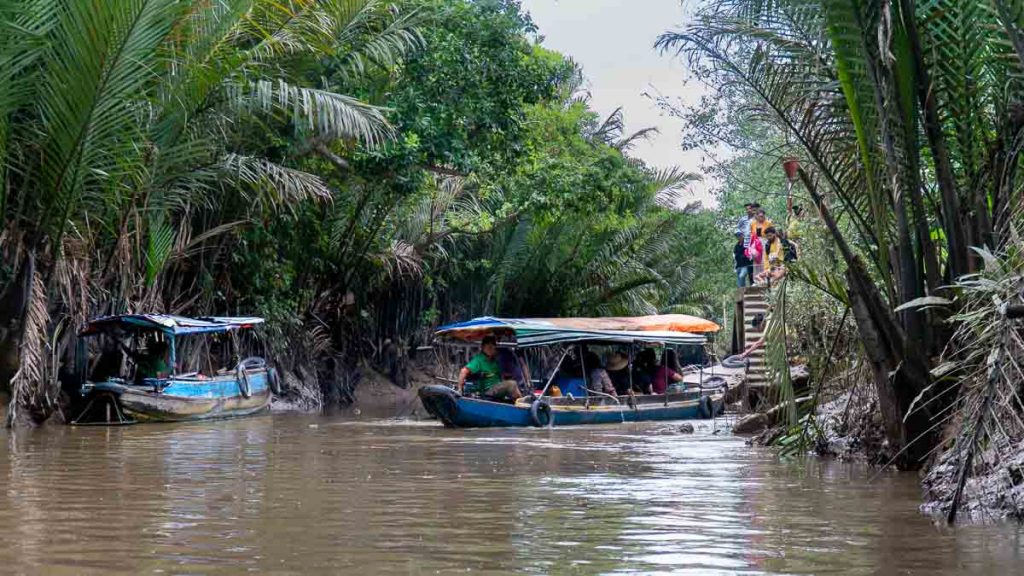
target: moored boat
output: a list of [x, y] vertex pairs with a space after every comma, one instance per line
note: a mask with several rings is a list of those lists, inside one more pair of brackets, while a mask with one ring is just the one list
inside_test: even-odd
[[[262, 357], [248, 357], [229, 368], [182, 372], [178, 370], [182, 341], [188, 336], [234, 335], [263, 322], [261, 318], [238, 318], [216, 317], [191, 318], [158, 314], [136, 314], [104, 317], [90, 321], [80, 333], [79, 368], [83, 378], [81, 390], [84, 407], [72, 424], [129, 424], [137, 422], [169, 422], [245, 416], [268, 410], [272, 389], [277, 387], [277, 374]], [[156, 359], [166, 372], [150, 376], [139, 373], [146, 360], [141, 347], [159, 350], [166, 351], [167, 361]], [[89, 363], [90, 341], [99, 339], [105, 342], [93, 347], [101, 349], [98, 360]], [[237, 338], [226, 338], [227, 345], [237, 345]], [[208, 364], [213, 355], [205, 348]], [[128, 340], [132, 347], [126, 347], [123, 340]]]
[[512, 403], [462, 393], [449, 385], [429, 385], [420, 389], [419, 395], [426, 411], [448, 427], [464, 428], [493, 427], [561, 426], [649, 421], [708, 419], [724, 413], [725, 380], [708, 373], [708, 378], [698, 377], [696, 385], [662, 394], [609, 395], [593, 389], [585, 375], [570, 395], [552, 394], [556, 377], [572, 347], [579, 347], [581, 359], [585, 347], [603, 347], [629, 348], [631, 372], [633, 351], [637, 347], [703, 347], [706, 342], [705, 334], [717, 330], [717, 325], [705, 320], [685, 315], [664, 315], [637, 318], [561, 319], [513, 319], [481, 318], [440, 328], [436, 333], [440, 342], [478, 343], [486, 336], [503, 338], [502, 347], [513, 350], [520, 359], [524, 350], [561, 347], [564, 353], [549, 377], [540, 390], [530, 390]]

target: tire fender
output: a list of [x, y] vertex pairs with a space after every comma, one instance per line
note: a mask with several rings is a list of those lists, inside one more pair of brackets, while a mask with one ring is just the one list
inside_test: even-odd
[[551, 405], [546, 401], [537, 398], [530, 406], [530, 417], [532, 422], [535, 427], [546, 427], [552, 425], [553, 421]]
[[245, 398], [251, 398], [251, 388], [247, 373], [243, 365], [240, 364], [236, 370], [236, 377], [241, 395]]
[[275, 368], [268, 368], [267, 372], [268, 384], [270, 388], [272, 393], [278, 396], [281, 396], [281, 386], [279, 374]]
[[699, 402], [698, 409], [698, 414], [701, 419], [709, 419], [713, 417], [714, 413], [714, 407], [713, 402], [710, 396], [702, 396]]

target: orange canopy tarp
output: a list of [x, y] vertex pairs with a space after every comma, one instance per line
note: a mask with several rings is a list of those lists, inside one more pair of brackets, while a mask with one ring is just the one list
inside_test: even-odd
[[640, 332], [645, 331], [656, 331], [681, 332], [702, 334], [720, 331], [720, 326], [714, 322], [694, 316], [679, 314], [658, 315], [631, 317], [574, 318], [536, 318], [527, 321], [548, 323], [557, 327], [572, 330], [601, 331], [607, 330]]

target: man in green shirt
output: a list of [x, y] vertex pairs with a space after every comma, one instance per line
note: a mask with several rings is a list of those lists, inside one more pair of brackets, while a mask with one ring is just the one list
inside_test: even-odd
[[461, 369], [457, 388], [461, 394], [464, 390], [466, 381], [472, 374], [475, 383], [468, 390], [490, 399], [499, 399], [510, 396], [514, 401], [522, 396], [516, 381], [502, 374], [497, 357], [497, 348], [495, 336], [486, 336], [483, 340], [481, 346], [481, 352], [473, 356], [466, 366]]
[[169, 349], [168, 345], [162, 341], [152, 340], [147, 344], [145, 353], [130, 353], [136, 364], [136, 382], [141, 383], [148, 378], [163, 378], [170, 375], [171, 370], [166, 360], [167, 353]]

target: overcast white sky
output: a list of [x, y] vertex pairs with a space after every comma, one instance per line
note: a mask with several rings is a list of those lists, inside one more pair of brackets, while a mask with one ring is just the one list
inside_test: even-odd
[[[634, 148], [631, 154], [656, 167], [678, 166], [691, 172], [699, 172], [701, 153], [697, 151], [684, 152], [681, 148], [681, 122], [660, 112], [651, 100], [642, 94], [649, 93], [681, 98], [695, 104], [701, 91], [696, 82], [684, 85], [685, 65], [678, 59], [660, 54], [652, 47], [658, 35], [667, 30], [678, 28], [684, 23], [686, 14], [680, 0], [522, 0], [522, 7], [530, 13], [545, 39], [543, 45], [571, 57], [581, 65], [589, 82], [592, 107], [604, 117], [622, 105], [628, 132], [651, 126], [659, 127], [661, 133]], [[707, 200], [703, 186], [697, 186], [695, 199]]]

